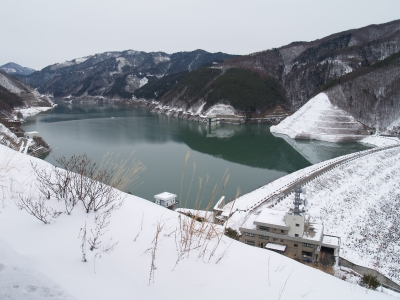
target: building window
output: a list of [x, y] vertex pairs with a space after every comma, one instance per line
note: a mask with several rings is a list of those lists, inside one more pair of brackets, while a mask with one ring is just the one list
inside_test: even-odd
[[281, 239], [280, 242], [283, 242], [283, 239]]
[[262, 239], [269, 240], [269, 237], [268, 236], [260, 235], [259, 234], [259, 238]]
[[259, 229], [265, 231], [270, 231], [270, 228], [265, 226], [259, 226]]
[[305, 247], [314, 248], [314, 245], [312, 244], [306, 243], [302, 243], [302, 246]]
[[245, 232], [245, 235], [251, 237], [255, 237], [255, 234], [247, 232]]
[[298, 244], [294, 244], [294, 247], [298, 247]]
[[273, 238], [273, 241], [278, 241], [278, 238]]
[[250, 240], [245, 240], [245, 242], [246, 244], [254, 246], [255, 244], [255, 242]]
[[300, 224], [296, 224], [296, 227], [300, 227]]
[[281, 233], [284, 233], [284, 230], [281, 230]]
[[297, 234], [295, 234], [295, 237], [299, 237], [299, 235]]

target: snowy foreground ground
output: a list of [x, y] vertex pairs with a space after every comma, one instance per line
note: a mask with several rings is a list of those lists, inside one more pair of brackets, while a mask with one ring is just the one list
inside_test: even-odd
[[[193, 249], [181, 257], [174, 270], [180, 247], [179, 214], [134, 196], [127, 196], [122, 207], [112, 213], [108, 230], [101, 238], [102, 246], [91, 252], [86, 244], [87, 262], [81, 262], [82, 227], [86, 224], [88, 238], [94, 228], [94, 213], [87, 214], [79, 207], [75, 207], [70, 216], [64, 213], [46, 225], [16, 206], [20, 195], [37, 199], [38, 195], [29, 161], [37, 163], [39, 167], [51, 168], [46, 162], [13, 151], [0, 145], [1, 185], [0, 204], [0, 299], [205, 299], [250, 299], [254, 298], [285, 299], [390, 299], [390, 296], [348, 283], [270, 251], [245, 245], [223, 236], [217, 248], [217, 239], [216, 235], [196, 249], [199, 237], [194, 235]], [[45, 205], [63, 212], [63, 204], [51, 198]], [[103, 251], [112, 237], [112, 243], [119, 242], [109, 254]], [[157, 226], [161, 229], [158, 236], [156, 249], [154, 249]], [[154, 277], [150, 281], [152, 258]]]

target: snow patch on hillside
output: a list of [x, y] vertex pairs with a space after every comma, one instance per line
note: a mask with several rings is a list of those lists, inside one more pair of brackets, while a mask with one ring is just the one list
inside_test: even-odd
[[0, 85], [2, 86], [11, 92], [16, 94], [20, 94], [23, 90], [18, 87], [8, 78], [2, 74], [0, 74]]
[[217, 104], [213, 106], [204, 114], [207, 115], [233, 115], [235, 114], [235, 110], [231, 105], [221, 104]]
[[117, 67], [119, 72], [122, 72], [122, 68], [125, 66], [131, 66], [130, 62], [125, 58], [123, 57], [119, 57], [117, 58], [116, 59], [117, 63], [118, 63]]
[[139, 84], [139, 88], [143, 86], [148, 83], [148, 79], [146, 77], [142, 77], [144, 78], [140, 79]]
[[360, 140], [366, 132], [364, 126], [347, 113], [331, 104], [328, 97], [325, 93], [320, 93], [309, 101], [295, 113], [285, 119], [276, 126], [271, 126], [270, 131], [275, 133], [288, 135], [291, 139], [312, 139], [331, 142], [356, 141]]

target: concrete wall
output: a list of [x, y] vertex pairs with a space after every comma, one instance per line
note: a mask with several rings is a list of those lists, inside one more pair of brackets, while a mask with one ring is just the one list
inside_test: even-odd
[[362, 275], [366, 274], [370, 274], [374, 276], [377, 276], [377, 278], [382, 285], [394, 290], [398, 292], [400, 292], [400, 285], [397, 284], [390, 279], [373, 269], [357, 265], [341, 257], [339, 257], [339, 265], [345, 267], [349, 268]]

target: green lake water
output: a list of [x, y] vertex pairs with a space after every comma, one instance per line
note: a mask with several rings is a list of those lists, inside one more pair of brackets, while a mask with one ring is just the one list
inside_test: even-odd
[[[193, 208], [198, 194], [199, 178], [204, 178], [199, 199], [202, 195], [202, 209], [206, 206], [216, 184], [222, 187], [221, 181], [227, 169], [230, 177], [222, 194], [228, 199], [234, 198], [238, 187], [241, 194], [247, 193], [280, 177], [315, 163], [342, 155], [366, 149], [368, 147], [359, 143], [337, 144], [314, 141], [295, 141], [273, 136], [269, 130], [270, 125], [243, 125], [219, 124], [209, 129], [206, 124], [182, 120], [149, 112], [147, 109], [133, 108], [112, 105], [78, 104], [59, 104], [55, 109], [29, 118], [22, 126], [25, 131], [38, 131], [53, 150], [44, 160], [56, 165], [54, 157], [78, 155], [86, 153], [96, 162], [100, 162], [106, 153], [111, 152], [116, 159], [128, 159], [133, 151], [136, 159], [141, 161], [148, 168], [141, 175], [137, 187], [127, 187], [126, 191], [153, 202], [154, 195], [165, 191], [177, 194], [182, 206]], [[186, 155], [189, 150], [190, 155], [185, 168], [181, 191], [182, 171]], [[222, 193], [220, 188], [215, 198], [219, 198]], [[208, 185], [204, 185], [208, 176]]]

